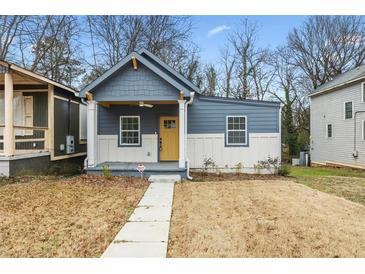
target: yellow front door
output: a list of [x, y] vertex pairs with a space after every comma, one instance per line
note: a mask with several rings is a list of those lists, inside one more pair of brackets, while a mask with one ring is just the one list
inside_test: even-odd
[[177, 161], [179, 158], [179, 121], [178, 117], [174, 116], [160, 116], [160, 138], [159, 142], [160, 152], [160, 161]]

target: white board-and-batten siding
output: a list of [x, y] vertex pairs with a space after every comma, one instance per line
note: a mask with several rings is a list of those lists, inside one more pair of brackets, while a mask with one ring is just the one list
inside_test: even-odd
[[[188, 134], [187, 143], [188, 144], [187, 151], [191, 169], [200, 169], [203, 167], [204, 159], [211, 158], [213, 159], [218, 169], [222, 171], [231, 172], [236, 170], [236, 166], [240, 163], [243, 167], [241, 171], [248, 172], [255, 172], [254, 165], [261, 160], [267, 160], [268, 156], [275, 158], [280, 157], [280, 133], [248, 133], [248, 146], [230, 147], [225, 146], [225, 133], [220, 134]], [[129, 162], [158, 162], [158, 134], [141, 134], [142, 143], [140, 147], [118, 147], [118, 135], [98, 135], [97, 141], [98, 151], [98, 164], [105, 162], [114, 162], [118, 161]]]
[[[356, 118], [356, 137], [358, 156], [356, 159], [352, 155], [354, 151], [354, 113], [357, 111], [365, 111], [365, 103], [362, 102], [361, 93], [361, 84], [359, 83], [335, 91], [331, 91], [325, 94], [311, 97], [311, 112], [310, 116], [311, 122], [311, 161], [320, 164], [325, 164], [329, 162], [357, 166], [365, 166], [365, 142], [363, 139], [363, 128], [362, 124], [365, 119], [365, 113], [358, 114]], [[353, 119], [345, 119], [345, 102], [353, 102]], [[327, 137], [327, 124], [332, 124], [332, 137]]]
[[209, 158], [213, 159], [217, 169], [228, 172], [235, 171], [238, 166], [242, 167], [242, 171], [251, 173], [255, 171], [254, 167], [259, 161], [268, 159], [268, 157], [277, 158], [281, 159], [280, 144], [280, 133], [248, 133], [248, 146], [225, 146], [225, 134], [188, 134], [188, 156], [190, 163], [190, 168], [195, 169], [203, 169], [203, 164], [205, 159]]

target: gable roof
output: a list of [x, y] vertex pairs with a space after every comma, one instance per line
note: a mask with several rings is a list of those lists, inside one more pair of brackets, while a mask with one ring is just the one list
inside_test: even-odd
[[365, 65], [360, 65], [362, 66], [357, 67], [354, 69], [344, 73], [340, 74], [337, 76], [332, 80], [320, 86], [309, 94], [309, 96], [317, 95], [321, 93], [329, 91], [333, 89], [338, 88], [356, 81], [358, 81], [362, 79], [365, 79]]
[[60, 83], [43, 76], [39, 74], [19, 66], [9, 62], [2, 60], [0, 60], [0, 65], [7, 67], [12, 70], [15, 71], [19, 72], [32, 78], [48, 83], [61, 88], [72, 93], [77, 96], [78, 96], [78, 92], [72, 88]]
[[183, 91], [185, 96], [189, 96], [191, 89], [199, 93], [199, 89], [184, 77], [171, 68], [160, 60], [154, 55], [146, 50], [142, 50], [140, 54], [136, 52], [132, 52], [125, 57], [119, 62], [89, 84], [80, 91], [80, 96], [85, 98], [85, 92], [88, 91], [90, 92], [105, 81], [114, 74], [130, 62], [132, 58], [136, 58], [138, 62], [140, 62], [162, 78], [180, 91]]
[[164, 62], [155, 55], [146, 49], [142, 49], [139, 53], [155, 65], [161, 68], [173, 78], [182, 84], [189, 88], [198, 93], [201, 93], [200, 89], [190, 81]]

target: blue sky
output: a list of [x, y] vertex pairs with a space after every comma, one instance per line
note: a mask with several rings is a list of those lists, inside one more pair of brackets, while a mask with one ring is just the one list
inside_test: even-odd
[[284, 43], [288, 33], [292, 28], [300, 26], [306, 18], [306, 16], [192, 16], [194, 27], [193, 38], [196, 44], [199, 46], [200, 50], [201, 59], [203, 63], [214, 63], [219, 57], [219, 50], [223, 47], [226, 42], [228, 32], [238, 24], [242, 18], [247, 18], [251, 21], [256, 23], [259, 27], [258, 42], [261, 47], [268, 46], [274, 48]]

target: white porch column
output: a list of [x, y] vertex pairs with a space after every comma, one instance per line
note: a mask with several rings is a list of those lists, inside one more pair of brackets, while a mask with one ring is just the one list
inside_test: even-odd
[[185, 154], [185, 100], [178, 100], [179, 106], [179, 168], [185, 168], [185, 163], [186, 159]]
[[13, 77], [11, 71], [7, 71], [4, 75], [4, 120], [5, 124], [4, 133], [4, 152], [5, 156], [11, 156], [15, 154], [15, 148], [14, 131], [13, 120], [14, 122], [13, 114], [14, 116], [13, 109]]
[[97, 124], [97, 105], [95, 101], [91, 100], [92, 101], [88, 101], [87, 110], [87, 151], [88, 167], [93, 167], [96, 165], [97, 157], [96, 153], [97, 149], [97, 130], [96, 132]]

